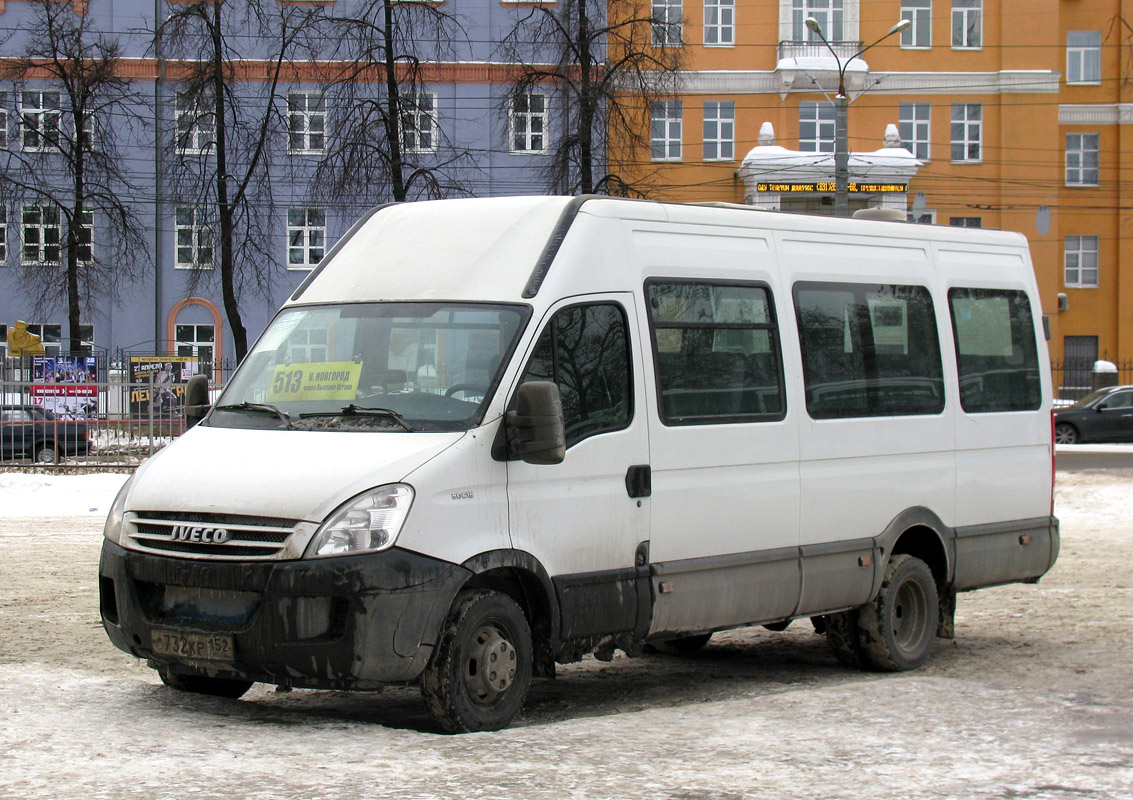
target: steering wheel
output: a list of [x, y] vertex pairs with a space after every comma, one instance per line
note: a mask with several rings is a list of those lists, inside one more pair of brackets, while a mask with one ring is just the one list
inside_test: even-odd
[[486, 395], [487, 388], [475, 384], [467, 383], [460, 383], [449, 386], [445, 392], [445, 397], [450, 397], [459, 392], [467, 392], [478, 395], [482, 397]]

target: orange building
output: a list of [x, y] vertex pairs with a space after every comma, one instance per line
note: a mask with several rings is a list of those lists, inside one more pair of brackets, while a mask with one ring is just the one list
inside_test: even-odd
[[[1133, 92], [1129, 63], [1133, 52], [1133, 0], [867, 0], [653, 0], [654, 20], [672, 20], [653, 42], [684, 42], [684, 72], [678, 99], [653, 103], [650, 149], [632, 157], [653, 196], [673, 200], [742, 202], [784, 211], [833, 214], [835, 97], [841, 71], [849, 100], [850, 210], [867, 206], [901, 208], [917, 221], [1016, 230], [1029, 238], [1051, 334], [1052, 359], [1133, 359], [1133, 247], [1127, 174], [1133, 167]], [[909, 29], [886, 38], [887, 31], [902, 18], [910, 21]], [[812, 16], [829, 46], [805, 22]]]

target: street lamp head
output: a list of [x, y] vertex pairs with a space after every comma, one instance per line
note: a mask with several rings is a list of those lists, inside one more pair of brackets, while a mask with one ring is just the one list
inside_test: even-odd
[[911, 27], [911, 20], [907, 19], [902, 19], [890, 28], [886, 35], [887, 36], [902, 32], [903, 32]]
[[812, 16], [805, 19], [805, 26], [811, 31], [820, 35], [822, 34], [822, 29], [817, 19]]

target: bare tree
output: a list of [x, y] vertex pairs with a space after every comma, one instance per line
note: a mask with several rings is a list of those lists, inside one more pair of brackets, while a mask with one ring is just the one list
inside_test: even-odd
[[644, 194], [647, 190], [634, 166], [634, 156], [648, 141], [651, 102], [674, 96], [682, 62], [678, 23], [653, 17], [650, 0], [564, 0], [556, 4], [525, 8], [499, 48], [504, 60], [520, 65], [509, 92], [507, 114], [543, 87], [554, 87], [553, 101], [559, 103], [559, 128], [551, 138], [545, 178], [548, 190], [569, 194], [603, 191], [620, 194]]
[[67, 311], [70, 351], [81, 351], [80, 325], [84, 311], [98, 298], [118, 299], [121, 288], [140, 276], [149, 258], [144, 227], [129, 199], [136, 194], [119, 147], [140, 130], [142, 102], [119, 72], [121, 49], [117, 39], [94, 30], [89, 16], [77, 14], [70, 3], [35, 0], [21, 56], [0, 61], [0, 74], [15, 82], [18, 110], [17, 143], [3, 151], [4, 166], [0, 189], [6, 200], [21, 204], [23, 278], [38, 314], [64, 303]]
[[232, 332], [236, 357], [241, 360], [248, 351], [248, 337], [241, 313], [241, 295], [250, 289], [268, 298], [276, 259], [270, 224], [277, 211], [273, 189], [273, 157], [288, 128], [284, 94], [292, 81], [310, 79], [323, 15], [322, 5], [290, 5], [271, 0], [246, 0], [240, 3], [202, 1], [176, 5], [155, 33], [155, 49], [176, 85], [174, 134], [163, 146], [175, 201], [189, 214], [188, 243], [177, 242], [178, 248], [188, 254], [194, 284], [218, 275], [225, 314]]
[[460, 42], [461, 23], [452, 15], [432, 2], [405, 2], [401, 0], [372, 0], [358, 4], [355, 13], [332, 18], [329, 40], [336, 44], [328, 59], [336, 68], [326, 85], [329, 151], [316, 170], [314, 184], [316, 193], [339, 198], [348, 197], [361, 204], [467, 194], [466, 172], [474, 167], [469, 151], [454, 147], [441, 130], [434, 96], [428, 91], [428, 62], [451, 60]]

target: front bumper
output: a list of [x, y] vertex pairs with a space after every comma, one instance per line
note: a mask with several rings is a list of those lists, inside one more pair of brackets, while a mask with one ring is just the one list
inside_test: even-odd
[[[100, 601], [103, 626], [116, 647], [179, 673], [238, 678], [289, 686], [332, 689], [370, 689], [415, 679], [425, 667], [453, 598], [472, 573], [462, 567], [395, 548], [388, 551], [349, 557], [273, 562], [206, 561], [152, 555], [129, 550], [106, 540], [100, 562]], [[153, 630], [233, 635], [233, 661], [205, 661], [153, 654]]]

